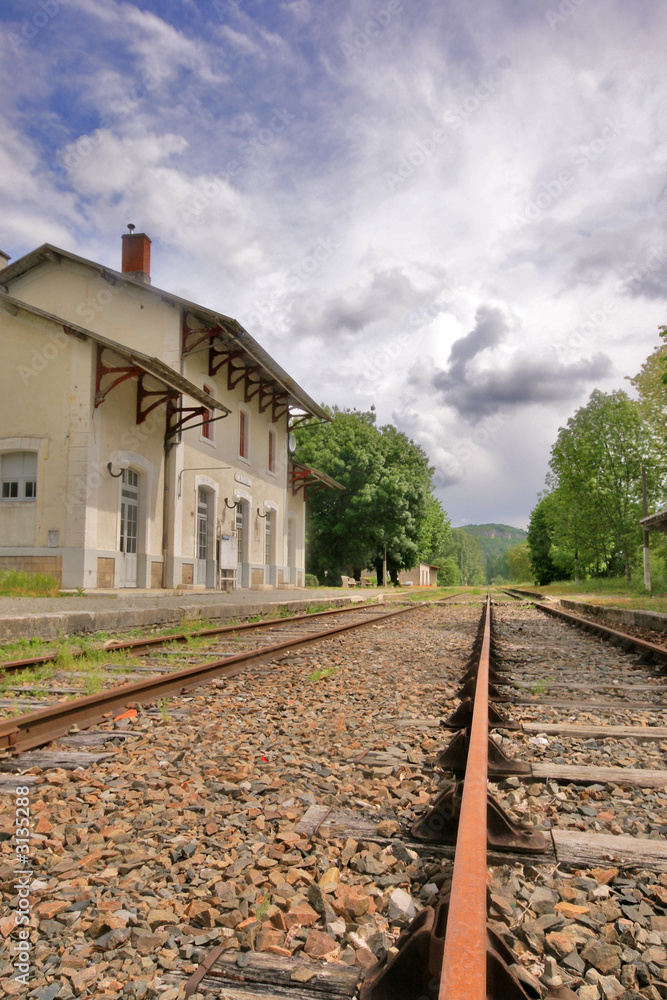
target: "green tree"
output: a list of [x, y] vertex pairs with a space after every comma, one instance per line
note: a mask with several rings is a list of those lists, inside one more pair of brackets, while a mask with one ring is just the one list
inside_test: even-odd
[[445, 575], [450, 576], [452, 563], [457, 567], [457, 576], [456, 583], [462, 585], [478, 585], [484, 583], [484, 572], [479, 538], [460, 529], [453, 529], [446, 542], [444, 550], [435, 561], [438, 565], [443, 566], [443, 575], [438, 574], [438, 581], [444, 583]]
[[529, 548], [527, 542], [523, 542], [511, 548], [504, 554], [506, 558], [509, 568], [509, 578], [514, 582], [524, 582], [533, 580], [533, 576], [531, 568]]
[[510, 567], [508, 562], [507, 553], [509, 550], [496, 554], [487, 553], [485, 565], [485, 579], [488, 584], [504, 582], [510, 579]]
[[[637, 391], [639, 412], [650, 435], [651, 443], [657, 459], [663, 468], [667, 467], [667, 344], [662, 344], [653, 351], [643, 364], [639, 374], [627, 379]], [[667, 327], [662, 327], [660, 336], [667, 340]]]
[[550, 524], [552, 540], [568, 542], [577, 562], [583, 549], [587, 560], [604, 560], [609, 571], [616, 562], [621, 561], [629, 582], [635, 553], [640, 537], [638, 521], [641, 516], [641, 468], [645, 463], [652, 483], [656, 481], [656, 469], [651, 441], [638, 407], [621, 391], [606, 394], [595, 389], [586, 406], [579, 409], [560, 432], [552, 450], [549, 483], [558, 497]]
[[390, 576], [396, 583], [398, 570], [411, 567], [418, 561], [422, 544], [429, 545], [447, 528], [446, 516], [431, 494], [432, 472], [425, 451], [390, 424], [377, 429], [374, 411], [341, 410], [335, 407], [328, 410], [333, 422], [297, 429], [297, 460], [328, 474], [345, 486], [345, 491], [323, 490], [314, 493], [308, 503], [307, 552], [307, 569], [320, 578], [334, 579], [350, 571], [358, 579], [364, 569], [374, 565], [380, 572], [385, 552]]
[[426, 503], [426, 514], [421, 522], [419, 532], [419, 560], [432, 564], [438, 564], [438, 556], [443, 550], [451, 532], [451, 523], [440, 503], [434, 496], [428, 495]]
[[542, 497], [531, 513], [528, 530], [528, 537], [527, 541], [530, 567], [536, 583], [540, 585], [545, 585], [559, 579], [558, 570], [550, 555], [553, 531], [550, 523], [549, 512], [549, 494]]
[[453, 556], [444, 556], [440, 555], [437, 560], [438, 569], [437, 578], [439, 586], [456, 586], [461, 585], [461, 571], [460, 567]]

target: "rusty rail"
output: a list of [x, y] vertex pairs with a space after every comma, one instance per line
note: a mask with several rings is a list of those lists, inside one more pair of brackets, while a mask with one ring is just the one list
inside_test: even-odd
[[[395, 958], [370, 970], [360, 992], [361, 1000], [530, 1000], [534, 993], [528, 993], [511, 968], [518, 959], [487, 923], [487, 847], [515, 852], [543, 853], [549, 848], [541, 831], [515, 824], [486, 789], [489, 770], [489, 729], [510, 727], [510, 719], [495, 719], [489, 695], [489, 680], [509, 683], [495, 671], [490, 600], [488, 596], [464, 681], [474, 674], [476, 678], [471, 717], [464, 722], [467, 737], [459, 730], [455, 755], [458, 764], [464, 759], [465, 778], [461, 788], [456, 783], [440, 793], [431, 808], [412, 824], [411, 836], [423, 843], [456, 843], [451, 891], [432, 905], [424, 907], [400, 937]], [[549, 1000], [576, 1000], [576, 995], [564, 986], [547, 992]]]
[[[273, 627], [277, 628], [321, 617], [357, 612], [372, 607], [354, 602], [350, 606], [334, 608], [323, 611], [292, 615], [280, 618], [270, 618], [255, 622], [245, 622], [194, 630], [187, 633], [169, 633], [157, 636], [153, 635], [129, 640], [108, 643], [94, 649], [109, 653], [121, 651], [138, 650], [165, 645], [172, 642], [186, 642], [191, 638], [231, 634], [251, 630], [260, 630]], [[7, 673], [17, 672], [28, 667], [55, 661], [59, 655], [56, 650], [33, 657], [11, 660], [0, 663], [0, 671]], [[87, 651], [74, 647], [68, 652], [72, 657], [77, 658], [87, 655]], [[436, 604], [450, 600], [459, 595], [459, 592], [434, 601], [424, 601], [423, 604]]]
[[293, 638], [286, 641], [153, 677], [137, 682], [115, 687], [93, 695], [68, 701], [0, 721], [0, 748], [17, 752], [41, 746], [64, 734], [75, 724], [82, 728], [104, 721], [109, 712], [141, 704], [154, 702], [161, 697], [172, 696], [196, 687], [216, 677], [233, 675], [246, 667], [264, 662], [290, 650], [358, 628], [376, 624], [428, 606], [427, 602], [419, 602], [411, 606], [369, 617], [363, 621], [340, 625], [330, 629]]
[[614, 642], [626, 649], [632, 648], [646, 657], [657, 661], [664, 665], [667, 661], [667, 647], [656, 644], [583, 617], [542, 603], [535, 603], [535, 608], [547, 614]]
[[490, 597], [487, 597], [483, 638], [477, 674], [472, 722], [460, 815], [438, 1000], [487, 1000], [486, 955], [487, 951], [486, 888], [488, 740], [488, 704], [490, 636]]

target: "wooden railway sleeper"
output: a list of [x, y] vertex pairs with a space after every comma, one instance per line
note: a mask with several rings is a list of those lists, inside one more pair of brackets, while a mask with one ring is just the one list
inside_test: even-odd
[[[361, 1000], [438, 1000], [449, 905], [449, 898], [443, 898], [434, 906], [425, 906], [403, 932], [397, 942], [398, 952], [392, 960], [379, 963], [367, 973], [359, 994]], [[498, 935], [487, 925], [486, 936], [487, 940], [486, 989], [488, 1000], [536, 1000], [540, 995], [533, 987], [520, 981], [510, 967], [516, 963], [516, 957]], [[576, 1000], [576, 995], [568, 990], [560, 989], [547, 993], [548, 1000]]]
[[[448, 784], [438, 795], [430, 808], [411, 825], [410, 834], [416, 841], [442, 844], [456, 844], [463, 791], [463, 781]], [[543, 833], [533, 827], [519, 825], [507, 814], [501, 804], [487, 791], [487, 847], [496, 850], [520, 851], [530, 853], [546, 853], [550, 846]]]

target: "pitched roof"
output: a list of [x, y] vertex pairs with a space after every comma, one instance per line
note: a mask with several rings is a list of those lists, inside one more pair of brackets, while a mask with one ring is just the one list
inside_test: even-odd
[[58, 264], [65, 260], [96, 271], [103, 278], [124, 283], [149, 295], [179, 306], [205, 326], [215, 331], [210, 342], [222, 352], [241, 352], [242, 356], [234, 359], [241, 367], [250, 370], [250, 380], [270, 382], [285, 393], [287, 405], [328, 423], [331, 418], [270, 356], [237, 320], [147, 283], [126, 273], [120, 272], [47, 243], [0, 270], [0, 291], [8, 292], [11, 284], [25, 274], [47, 263]]
[[227, 414], [231, 413], [231, 409], [192, 383], [182, 375], [158, 359], [129, 348], [99, 334], [64, 320], [50, 313], [0, 292], [0, 309], [17, 318], [22, 313], [63, 328], [67, 334], [81, 340], [90, 340], [109, 350], [135, 367], [148, 374], [166, 387], [190, 396], [209, 409], [223, 412]]

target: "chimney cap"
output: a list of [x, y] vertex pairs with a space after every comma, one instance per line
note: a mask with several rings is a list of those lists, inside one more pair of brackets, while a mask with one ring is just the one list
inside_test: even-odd
[[127, 226], [129, 233], [132, 234], [136, 228], [136, 225], [132, 223], [128, 223]]

